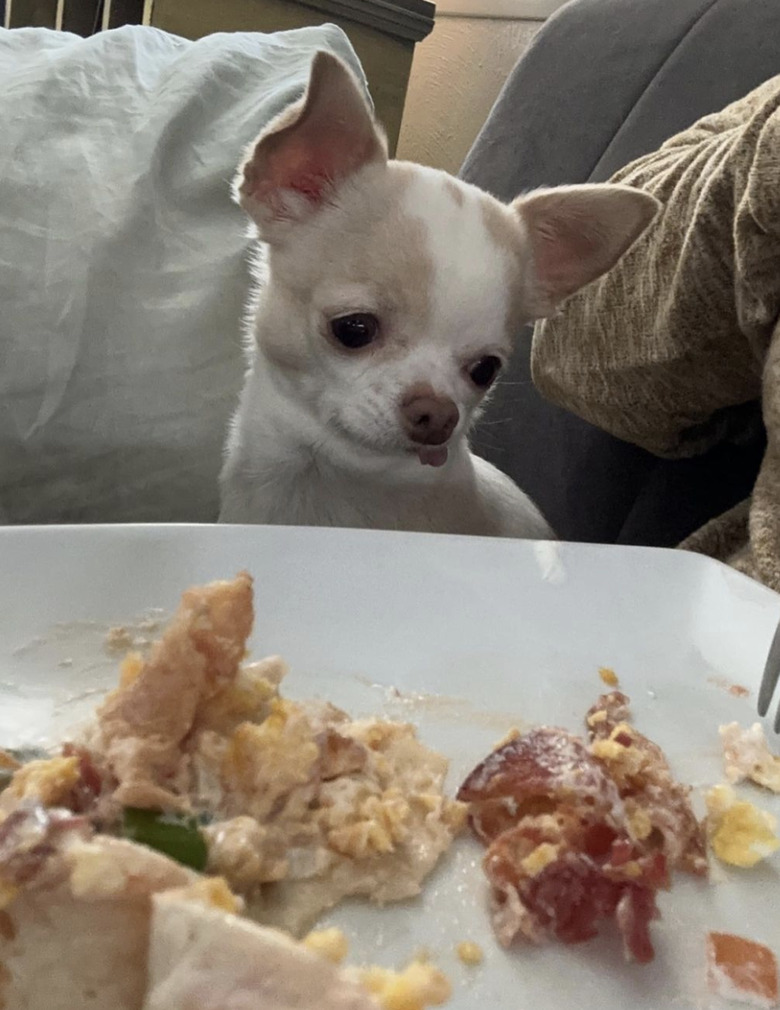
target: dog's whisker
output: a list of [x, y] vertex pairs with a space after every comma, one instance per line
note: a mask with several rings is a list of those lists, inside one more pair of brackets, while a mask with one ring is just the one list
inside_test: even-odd
[[482, 439], [475, 439], [471, 441], [473, 447], [479, 455], [484, 450], [489, 450], [498, 452], [502, 451], [504, 447], [497, 443]]

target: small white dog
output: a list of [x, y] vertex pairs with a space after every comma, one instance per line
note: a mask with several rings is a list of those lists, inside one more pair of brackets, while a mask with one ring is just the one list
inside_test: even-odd
[[315, 58], [306, 95], [267, 128], [250, 149], [235, 181], [235, 198], [254, 220], [260, 240], [246, 381], [228, 439], [221, 481], [222, 522], [362, 527], [535, 538], [554, 536], [536, 506], [509, 478], [469, 451], [468, 431], [524, 323], [551, 314], [563, 299], [608, 270], [639, 236], [658, 211], [657, 200], [627, 187], [587, 185], [536, 191], [507, 205], [443, 172], [388, 159], [385, 139], [354, 76], [337, 58], [320, 52]]

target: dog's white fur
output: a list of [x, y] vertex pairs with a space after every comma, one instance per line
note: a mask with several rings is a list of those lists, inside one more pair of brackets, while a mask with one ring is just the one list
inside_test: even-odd
[[[469, 378], [468, 368], [488, 354], [506, 361], [522, 323], [554, 312], [561, 300], [611, 267], [657, 214], [656, 200], [626, 187], [586, 186], [537, 191], [508, 206], [440, 171], [387, 159], [385, 141], [351, 72], [337, 59], [321, 52], [315, 59], [306, 96], [269, 127], [251, 147], [236, 180], [236, 198], [254, 220], [260, 242], [255, 268], [258, 287], [252, 306], [248, 374], [228, 439], [221, 482], [223, 522], [345, 526], [538, 538], [554, 535], [533, 502], [505, 475], [469, 451], [467, 436], [485, 395]], [[401, 403], [416, 392], [454, 401], [461, 417], [434, 466], [420, 465], [428, 457], [402, 426]], [[332, 338], [330, 320], [351, 313], [369, 313], [379, 321], [378, 340], [361, 350], [347, 351]]]

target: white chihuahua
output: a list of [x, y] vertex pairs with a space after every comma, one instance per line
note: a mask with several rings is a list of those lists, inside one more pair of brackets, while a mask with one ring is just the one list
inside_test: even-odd
[[335, 56], [317, 53], [305, 97], [272, 123], [251, 147], [235, 182], [235, 198], [253, 219], [261, 242], [255, 268], [258, 287], [253, 303], [249, 370], [225, 450], [220, 522], [362, 527], [550, 539], [554, 534], [534, 504], [508, 477], [469, 451], [468, 433], [523, 324], [554, 312], [562, 300], [609, 269], [649, 224], [659, 208], [656, 199], [624, 186], [590, 185], [536, 191], [507, 205], [443, 172], [388, 159], [385, 139], [353, 74]]

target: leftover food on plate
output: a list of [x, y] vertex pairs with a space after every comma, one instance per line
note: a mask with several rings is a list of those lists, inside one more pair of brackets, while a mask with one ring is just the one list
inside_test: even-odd
[[743, 685], [732, 682], [726, 678], [721, 676], [712, 676], [707, 678], [707, 682], [725, 691], [734, 697], [739, 698], [746, 698], [750, 696], [751, 692], [748, 688]]
[[[443, 793], [448, 760], [421, 743], [412, 724], [377, 718], [354, 719], [326, 701], [293, 701], [280, 693], [287, 668], [278, 656], [250, 662], [246, 645], [254, 620], [252, 579], [244, 572], [233, 579], [190, 589], [157, 643], [124, 656], [117, 688], [107, 695], [86, 727], [54, 752], [0, 750], [0, 1006], [33, 1010], [214, 1010], [228, 1003], [264, 1010], [316, 1006], [321, 1010], [421, 1010], [447, 1001], [449, 980], [421, 954], [402, 970], [346, 967], [347, 939], [339, 929], [310, 929], [323, 912], [349, 896], [383, 904], [413, 897], [467, 822], [487, 848], [482, 865], [490, 886], [492, 927], [500, 944], [588, 941], [605, 919], [615, 921], [627, 958], [643, 964], [654, 959], [650, 925], [658, 917], [657, 892], [670, 887], [674, 871], [707, 877], [707, 841], [719, 860], [749, 868], [779, 848], [774, 817], [739, 799], [729, 784], [707, 792], [707, 819], [697, 821], [687, 788], [674, 779], [663, 751], [634, 727], [615, 672], [603, 666], [598, 675], [611, 689], [587, 712], [585, 737], [548, 725], [509, 733], [466, 778], [454, 800]], [[728, 933], [710, 933], [707, 942], [710, 986], [721, 994], [770, 1007], [777, 998], [777, 970], [771, 950]], [[735, 723], [721, 728], [728, 780], [749, 779], [777, 792], [780, 758], [771, 753], [759, 724], [745, 731]], [[484, 949], [466, 936], [449, 940], [462, 966], [481, 965]], [[139, 642], [116, 633], [115, 648]], [[54, 977], [48, 965], [67, 966]]]
[[742, 937], [726, 933], [710, 932], [707, 938], [707, 981], [711, 992], [725, 999], [757, 1006], [770, 1008], [778, 1005], [778, 967], [774, 953], [764, 945]]
[[600, 919], [614, 918], [622, 937], [626, 956], [645, 963], [655, 956], [648, 926], [657, 916], [656, 891], [670, 887], [671, 871], [679, 869], [702, 877], [707, 874], [705, 835], [692, 810], [688, 789], [674, 780], [662, 751], [629, 723], [628, 697], [617, 691], [602, 696], [587, 714], [588, 742], [563, 729], [542, 726], [503, 744], [472, 771], [459, 790], [458, 798], [470, 804], [471, 829], [488, 848], [482, 865], [491, 887], [491, 914], [496, 937], [506, 947], [518, 936], [538, 944], [555, 939], [569, 944], [595, 937]]
[[456, 951], [457, 955], [461, 962], [467, 965], [474, 966], [481, 964], [484, 959], [484, 952], [478, 943], [471, 941], [462, 941], [457, 944]]
[[[13, 986], [48, 985], [28, 969], [36, 963], [42, 909], [64, 906], [62, 940], [88, 949], [97, 933], [105, 945], [117, 942], [108, 920], [129, 935], [127, 964], [145, 962], [150, 894], [207, 880], [221, 897], [219, 927], [211, 944], [280, 944], [280, 965], [311, 965], [312, 947], [291, 947], [292, 941], [226, 916], [244, 910], [253, 918], [301, 936], [323, 911], [347, 896], [362, 896], [381, 904], [413, 896], [465, 823], [466, 806], [442, 793], [448, 761], [419, 742], [413, 726], [375, 718], [356, 720], [325, 702], [292, 702], [279, 694], [286, 667], [278, 658], [246, 663], [246, 643], [254, 621], [252, 579], [243, 575], [186, 591], [171, 623], [146, 657], [131, 653], [122, 662], [119, 686], [104, 699], [91, 723], [56, 755], [20, 763], [9, 753], [0, 756], [7, 783], [0, 797], [0, 899], [16, 953], [4, 959]], [[393, 1010], [411, 1010], [444, 999], [445, 979], [430, 966], [412, 965], [402, 975], [376, 968], [357, 981], [353, 996], [318, 1002], [318, 1006], [386, 1006]], [[107, 993], [104, 1006], [140, 1007], [139, 982], [110, 981], [91, 954], [79, 984]], [[181, 970], [171, 960], [171, 976], [150, 983], [143, 1007], [201, 1007], [195, 995], [183, 997]], [[217, 920], [209, 913], [149, 949], [169, 950], [196, 974], [198, 949], [177, 946], [183, 935], [211, 935]], [[154, 907], [155, 922], [185, 922], [180, 899], [162, 898]], [[279, 978], [272, 986], [278, 1008], [301, 1004], [279, 993], [299, 980]], [[164, 969], [156, 953], [149, 966], [150, 978]], [[29, 1006], [55, 1006], [29, 996]], [[312, 976], [325, 978], [317, 958]]]
[[727, 864], [743, 868], [750, 868], [780, 849], [780, 839], [777, 835], [777, 819], [748, 801], [740, 800], [730, 785], [718, 785], [709, 790], [705, 797], [707, 808], [707, 831], [709, 844], [716, 857]]
[[780, 793], [780, 756], [771, 751], [765, 737], [761, 723], [757, 722], [747, 729], [743, 729], [736, 721], [729, 724], [721, 726], [719, 730], [722, 742], [726, 777], [730, 783], [735, 784], [747, 779], [775, 793]]
[[377, 719], [354, 720], [325, 702], [292, 702], [279, 694], [286, 667], [277, 657], [246, 664], [246, 642], [253, 623], [252, 581], [244, 573], [233, 580], [185, 591], [179, 610], [146, 658], [131, 653], [122, 664], [119, 686], [100, 704], [93, 723], [57, 757], [29, 762], [16, 770], [0, 800], [0, 809], [10, 809], [29, 799], [84, 815], [100, 831], [148, 844], [194, 869], [220, 875], [246, 899], [254, 917], [301, 934], [325, 910], [347, 896], [364, 896], [382, 904], [413, 896], [465, 822], [465, 805], [443, 796], [447, 759], [423, 746], [411, 725]]
[[[95, 832], [87, 817], [28, 801], [7, 816], [0, 827], [0, 873], [4, 886], [0, 930], [3, 971], [0, 975], [0, 1006], [30, 1010], [208, 1010], [242, 1005], [257, 1010], [291, 1010], [309, 1005], [328, 1010], [416, 1010], [443, 1001], [450, 994], [446, 978], [433, 967], [413, 964], [399, 974], [382, 969], [380, 986], [372, 969], [341, 968], [321, 945], [300, 942], [278, 930], [259, 925], [238, 914], [243, 904], [220, 878], [202, 876], [146, 846]], [[338, 940], [331, 936], [330, 951]]]

